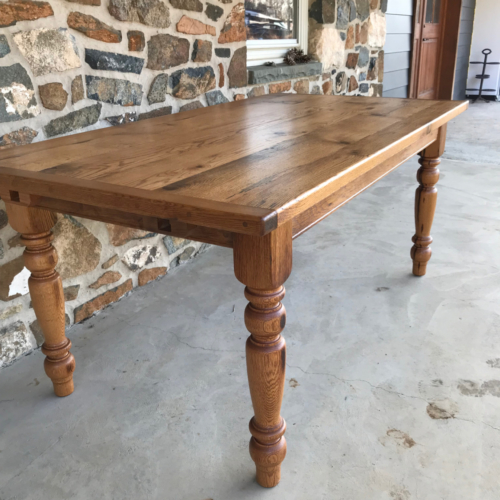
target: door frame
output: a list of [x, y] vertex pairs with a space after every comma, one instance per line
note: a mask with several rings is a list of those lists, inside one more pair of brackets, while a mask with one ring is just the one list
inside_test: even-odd
[[[437, 99], [452, 100], [453, 94], [458, 48], [462, 2], [464, 0], [442, 0], [442, 15], [443, 22], [441, 40], [441, 46], [438, 67]], [[410, 75], [410, 98], [416, 98], [419, 74], [420, 53], [419, 49], [421, 35], [419, 31], [419, 23], [417, 17], [417, 8], [419, 0], [414, 0], [413, 13], [412, 51]], [[420, 0], [422, 8], [427, 0]]]

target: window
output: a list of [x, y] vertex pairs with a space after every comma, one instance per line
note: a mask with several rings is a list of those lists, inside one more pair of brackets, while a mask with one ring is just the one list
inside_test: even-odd
[[439, 24], [440, 13], [441, 9], [441, 0], [427, 0], [426, 18], [425, 23]]
[[287, 51], [292, 48], [299, 48], [307, 52], [308, 5], [306, 0], [245, 0], [245, 21], [247, 34], [248, 66], [253, 66], [263, 64], [268, 61], [273, 61], [280, 64]]

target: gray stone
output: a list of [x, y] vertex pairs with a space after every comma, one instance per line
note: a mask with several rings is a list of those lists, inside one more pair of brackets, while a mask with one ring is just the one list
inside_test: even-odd
[[149, 104], [159, 103], [165, 101], [168, 85], [168, 74], [161, 74], [156, 76], [152, 83], [147, 97]]
[[310, 93], [310, 94], [317, 95], [321, 95], [322, 93], [321, 89], [318, 85], [314, 85], [311, 90]]
[[336, 75], [335, 80], [335, 90], [336, 94], [340, 94], [346, 90], [347, 77], [345, 72], [340, 72]]
[[99, 103], [69, 113], [66, 115], [50, 121], [44, 128], [44, 132], [47, 138], [53, 137], [64, 134], [87, 127], [96, 123], [99, 118], [102, 105]]
[[168, 106], [160, 108], [150, 111], [151, 112], [141, 113], [139, 116], [138, 121], [151, 118], [156, 118], [161, 116], [170, 115], [172, 112], [172, 108], [171, 106]]
[[162, 0], [111, 0], [108, 9], [112, 16], [121, 21], [142, 23], [142, 24], [158, 28], [168, 28], [170, 25], [170, 15], [168, 6]]
[[79, 56], [75, 38], [70, 34], [66, 28], [52, 29], [43, 28], [35, 30], [20, 32], [13, 35], [13, 38], [20, 51], [28, 62], [35, 77], [56, 72], [61, 72], [80, 67], [81, 63]]
[[104, 119], [109, 122], [111, 125], [116, 126], [120, 125], [137, 121], [137, 113], [133, 112], [131, 113], [126, 113], [119, 115], [107, 117]]
[[229, 88], [238, 88], [247, 86], [247, 47], [245, 46], [240, 48], [235, 51], [231, 60], [228, 71]]
[[207, 3], [205, 11], [205, 13], [210, 20], [216, 21], [222, 16], [224, 12], [222, 8], [216, 5], [211, 4]]
[[[43, 332], [39, 323], [37, 319], [29, 325], [31, 332], [35, 338], [37, 346], [39, 347], [44, 343], [45, 339], [43, 333]], [[69, 315], [65, 313], [65, 324], [66, 330], [70, 325], [71, 321]]]
[[180, 107], [179, 112], [189, 111], [197, 109], [202, 108], [204, 107], [200, 101], [193, 101], [193, 102], [186, 104]]
[[17, 358], [33, 350], [36, 346], [34, 338], [27, 330], [25, 324], [21, 321], [17, 321], [0, 329], [0, 366], [8, 366]]
[[144, 59], [126, 55], [92, 49], [85, 49], [85, 61], [92, 69], [123, 72], [129, 73], [140, 74], [144, 64]]
[[212, 43], [213, 42], [199, 39], [196, 39], [193, 45], [192, 58], [192, 62], [210, 62], [212, 55]]
[[347, 37], [346, 33], [344, 32], [340, 32], [340, 35], [339, 33], [341, 40], [345, 42]]
[[309, 10], [309, 17], [315, 20], [321, 24], [330, 24], [335, 22], [336, 0], [316, 0], [311, 6]]
[[370, 52], [368, 48], [366, 47], [361, 47], [359, 52], [359, 56], [357, 64], [359, 68], [363, 68], [367, 66], [369, 62], [370, 56]]
[[170, 262], [170, 269], [173, 269], [179, 266], [179, 257], [178, 257], [174, 259]]
[[360, 82], [365, 81], [367, 76], [365, 72], [361, 72], [359, 76], [359, 80]]
[[215, 51], [215, 55], [220, 58], [229, 58], [231, 54], [231, 50], [228, 48], [216, 48]]
[[356, 6], [357, 16], [361, 21], [365, 21], [370, 15], [370, 0], [356, 0]]
[[199, 0], [170, 0], [171, 5], [176, 8], [182, 10], [201, 12], [203, 11], [203, 5], [201, 1]]
[[380, 8], [383, 13], [386, 13], [388, 8], [388, 0], [380, 0]]
[[338, 0], [337, 9], [337, 14], [336, 29], [347, 29], [349, 24], [350, 14], [350, 7], [349, 0]]
[[143, 94], [142, 85], [125, 80], [86, 75], [87, 97], [90, 99], [102, 102], [125, 106], [140, 105]]
[[11, 122], [31, 118], [37, 116], [40, 112], [35, 95], [34, 86], [25, 68], [18, 63], [8, 66], [1, 67], [0, 76], [0, 122]]
[[7, 214], [5, 210], [0, 210], [0, 230], [7, 226], [8, 222], [8, 218]]
[[367, 83], [362, 83], [361, 85], [360, 83], [359, 89], [360, 93], [368, 93], [369, 91], [370, 85]]
[[148, 59], [147, 68], [154, 70], [164, 70], [182, 64], [187, 63], [189, 59], [189, 42], [186, 38], [181, 38], [166, 34], [160, 34], [151, 37], [148, 43]]
[[271, 66], [255, 66], [248, 68], [248, 85], [259, 84], [263, 84], [276, 81], [280, 81], [298, 78], [302, 78], [322, 74], [322, 63], [315, 61], [313, 61], [308, 63], [291, 66], [284, 64], [279, 64], [273, 67]]
[[157, 246], [147, 245], [139, 245], [128, 250], [123, 256], [122, 261], [130, 270], [135, 271], [140, 269], [156, 261], [161, 255]]
[[17, 314], [22, 311], [23, 307], [23, 305], [22, 304], [18, 304], [7, 308], [0, 311], [0, 322], [5, 320]]
[[214, 90], [216, 91], [208, 92], [206, 95], [207, 102], [209, 106], [225, 103], [229, 102], [229, 101], [220, 90]]
[[354, 0], [349, 0], [349, 8], [350, 10], [349, 21], [352, 22], [357, 19], [357, 10], [356, 5]]
[[2, 240], [0, 240], [0, 260], [4, 258], [4, 249]]
[[185, 247], [191, 243], [193, 243], [189, 240], [177, 237], [167, 236], [163, 238], [163, 242], [166, 248], [169, 255], [171, 255], [175, 253], [179, 250]]
[[7, 39], [5, 35], [0, 35], [0, 58], [2, 58], [11, 52]]
[[195, 249], [194, 247], [189, 247], [180, 255], [178, 260], [179, 264], [182, 264], [186, 262], [191, 259], [194, 255]]
[[169, 92], [175, 97], [182, 99], [192, 99], [215, 88], [216, 84], [215, 72], [211, 66], [204, 66], [206, 67], [194, 68], [186, 68], [172, 73], [169, 80]]

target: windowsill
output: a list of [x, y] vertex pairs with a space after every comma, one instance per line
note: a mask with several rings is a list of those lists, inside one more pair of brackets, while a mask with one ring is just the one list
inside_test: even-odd
[[270, 83], [270, 82], [286, 80], [307, 77], [317, 75], [322, 73], [322, 63], [315, 61], [311, 61], [311, 62], [290, 66], [286, 64], [279, 64], [275, 66], [266, 66], [264, 65], [248, 67], [248, 81], [249, 85]]

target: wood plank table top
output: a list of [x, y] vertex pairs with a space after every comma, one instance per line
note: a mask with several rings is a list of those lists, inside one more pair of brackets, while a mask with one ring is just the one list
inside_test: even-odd
[[[280, 94], [251, 99], [79, 134], [0, 151], [0, 190], [42, 197], [37, 206], [99, 219], [97, 212], [91, 213], [89, 206], [162, 219], [174, 218], [185, 223], [238, 233], [264, 235], [290, 220], [294, 220], [294, 235], [298, 235], [342, 203], [436, 139], [438, 129], [467, 108], [467, 102]], [[88, 207], [80, 210], [63, 201]]]

